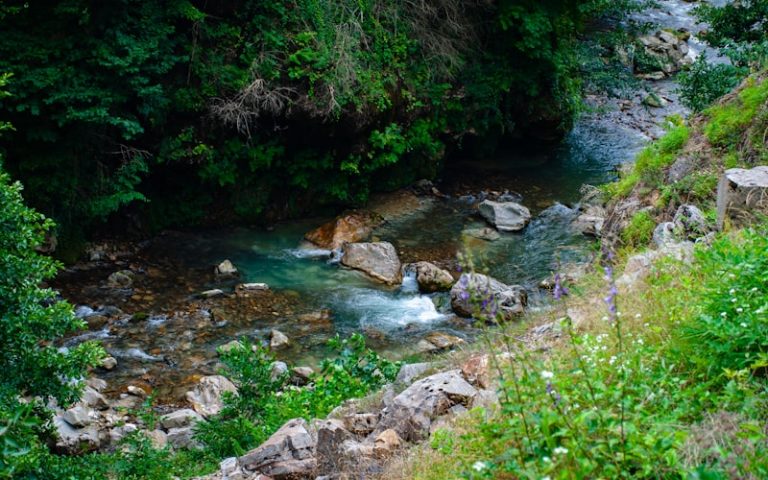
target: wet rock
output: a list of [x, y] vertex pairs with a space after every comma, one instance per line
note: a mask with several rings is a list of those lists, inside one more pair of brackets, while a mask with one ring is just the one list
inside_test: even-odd
[[242, 284], [238, 284], [235, 288], [236, 295], [243, 297], [244, 296], [249, 296], [252, 294], [268, 291], [270, 288], [268, 284], [264, 283], [246, 283]]
[[498, 231], [492, 228], [486, 227], [480, 228], [469, 228], [462, 231], [462, 235], [471, 237], [490, 242], [495, 241], [501, 238], [501, 236]]
[[369, 237], [373, 229], [379, 222], [371, 213], [365, 212], [354, 212], [349, 214], [343, 215], [309, 232], [305, 235], [305, 239], [317, 246], [324, 249], [335, 250], [340, 248], [346, 243], [353, 243], [363, 241]]
[[231, 341], [219, 346], [217, 349], [218, 354], [229, 352], [233, 350], [236, 350], [245, 348], [243, 344], [240, 340], [233, 340]]
[[505, 320], [510, 320], [516, 316], [522, 314], [527, 303], [527, 295], [523, 287], [506, 285], [486, 275], [474, 273], [468, 273], [461, 276], [458, 282], [451, 288], [451, 305], [456, 314], [466, 317], [471, 317], [478, 312], [489, 320], [495, 320], [498, 314]]
[[361, 270], [373, 278], [391, 285], [398, 284], [402, 281], [401, 264], [394, 246], [388, 242], [377, 242], [373, 243], [349, 243], [344, 246], [341, 263], [346, 266], [354, 269]]
[[442, 332], [430, 332], [419, 344], [420, 350], [424, 352], [435, 352], [454, 348], [465, 343], [465, 342], [462, 338]]
[[358, 435], [366, 435], [374, 430], [378, 422], [379, 418], [377, 414], [367, 413], [355, 414], [348, 415], [343, 418], [343, 422], [346, 430]]
[[703, 212], [697, 207], [693, 205], [681, 205], [676, 212], [673, 221], [675, 229], [675, 233], [685, 240], [694, 240], [707, 234], [710, 230], [706, 219]]
[[92, 388], [98, 392], [101, 392], [107, 388], [107, 383], [105, 380], [95, 377], [90, 377], [86, 382], [87, 386]]
[[291, 343], [288, 337], [280, 331], [276, 329], [273, 329], [270, 334], [270, 348], [274, 349], [278, 349], [286, 347]]
[[486, 200], [478, 205], [478, 210], [481, 216], [487, 221], [501, 231], [518, 231], [523, 229], [531, 219], [531, 214], [529, 210], [521, 204], [514, 202], [497, 202]]
[[490, 385], [490, 355], [486, 354], [479, 354], [471, 357], [461, 366], [461, 372], [465, 379], [470, 383], [477, 386], [482, 389], [487, 389]]
[[662, 108], [668, 104], [667, 100], [666, 100], [655, 92], [650, 93], [650, 94], [643, 98], [642, 103], [647, 106], [653, 108]]
[[112, 288], [130, 288], [133, 284], [135, 276], [133, 272], [129, 270], [123, 270], [112, 273], [107, 280], [107, 285]]
[[605, 210], [603, 207], [595, 205], [585, 205], [579, 215], [574, 221], [572, 225], [575, 230], [581, 232], [582, 234], [597, 237], [601, 237], [603, 226], [607, 215]]
[[689, 52], [689, 48], [687, 42], [679, 38], [674, 34], [665, 30], [660, 30], [653, 34], [643, 36], [638, 39], [645, 49], [645, 53], [657, 63], [658, 69], [668, 75], [678, 71], [684, 66], [689, 65], [693, 62], [693, 57]]
[[768, 164], [750, 169], [735, 168], [726, 170], [721, 177], [718, 185], [717, 200], [717, 229], [722, 229], [727, 219], [736, 225], [742, 225], [748, 223], [758, 214], [768, 212]]
[[331, 310], [327, 309], [323, 309], [316, 312], [312, 312], [304, 314], [298, 315], [297, 320], [303, 325], [308, 325], [322, 327], [330, 326], [332, 323], [332, 314]]
[[178, 428], [173, 428], [169, 429], [166, 435], [167, 443], [176, 449], [193, 449], [202, 448], [202, 446], [194, 437], [194, 431], [192, 427], [182, 427]]
[[237, 394], [237, 389], [233, 383], [221, 375], [215, 375], [202, 377], [194, 388], [186, 393], [186, 398], [196, 412], [205, 417], [213, 416], [219, 413], [223, 407], [223, 393], [228, 392], [233, 394]]
[[77, 405], [67, 410], [66, 410], [62, 416], [63, 420], [73, 427], [81, 428], [90, 425], [94, 421], [96, 414], [84, 405]]
[[450, 289], [454, 282], [453, 278], [449, 272], [440, 268], [429, 262], [422, 261], [408, 265], [408, 269], [413, 269], [416, 273], [417, 282], [421, 291], [430, 293], [440, 291], [446, 291]]
[[202, 421], [202, 417], [198, 413], [191, 409], [181, 409], [162, 416], [160, 419], [160, 423], [164, 429], [169, 430], [173, 428], [191, 427], [197, 422]]
[[98, 410], [105, 410], [109, 408], [109, 404], [103, 394], [93, 388], [89, 386], [86, 386], [81, 397], [80, 403], [88, 407], [94, 408]]
[[415, 363], [403, 365], [397, 375], [396, 382], [404, 384], [410, 384], [413, 380], [434, 367], [434, 364], [429, 362], [424, 362], [422, 363]]
[[102, 361], [100, 365], [100, 367], [108, 371], [113, 370], [117, 365], [117, 361], [114, 357], [110, 356], [106, 356]]
[[378, 435], [388, 429], [392, 429], [403, 439], [410, 441], [418, 441], [428, 436], [432, 422], [439, 416], [448, 412], [456, 405], [471, 405], [473, 399], [477, 394], [477, 390], [464, 380], [459, 369], [433, 375], [417, 382], [395, 397], [391, 405], [384, 410], [374, 434]]
[[274, 434], [263, 444], [247, 453], [237, 460], [245, 472], [257, 472], [271, 476], [276, 480], [310, 477], [317, 467], [317, 461], [314, 455], [316, 440], [310, 432], [307, 422], [302, 419], [295, 419], [289, 421]]
[[236, 276], [238, 274], [238, 270], [230, 260], [226, 259], [216, 266], [215, 273], [217, 276], [228, 277]]
[[374, 454], [377, 458], [385, 458], [389, 457], [397, 451], [402, 445], [402, 441], [400, 437], [394, 429], [387, 429], [379, 434], [375, 439], [373, 448]]
[[101, 328], [105, 326], [108, 322], [108, 318], [102, 315], [95, 314], [85, 317], [85, 321], [87, 325], [89, 330], [96, 330]]

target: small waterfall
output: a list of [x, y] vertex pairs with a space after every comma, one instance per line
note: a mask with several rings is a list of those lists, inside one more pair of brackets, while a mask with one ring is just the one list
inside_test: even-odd
[[403, 274], [403, 279], [400, 288], [401, 293], [415, 294], [419, 292], [419, 289], [417, 279], [417, 273], [415, 269], [409, 266], [404, 269]]

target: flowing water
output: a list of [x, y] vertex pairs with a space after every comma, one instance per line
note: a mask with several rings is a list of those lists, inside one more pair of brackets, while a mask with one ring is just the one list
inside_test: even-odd
[[[324, 346], [334, 334], [366, 333], [374, 347], [399, 358], [413, 353], [415, 344], [428, 332], [441, 331], [467, 338], [473, 335], [471, 324], [452, 315], [447, 294], [420, 295], [412, 274], [407, 274], [401, 286], [387, 287], [372, 281], [361, 273], [341, 267], [328, 251], [309, 248], [302, 244], [303, 234], [323, 222], [323, 218], [280, 224], [270, 231], [243, 228], [232, 231], [202, 231], [157, 238], [142, 257], [149, 265], [167, 261], [179, 274], [152, 282], [152, 291], [137, 295], [134, 289], [113, 301], [132, 316], [68, 341], [70, 345], [87, 338], [98, 338], [118, 361], [118, 369], [103, 376], [114, 385], [144, 381], [168, 399], [177, 399], [194, 375], [213, 373], [217, 369], [216, 348], [243, 335], [262, 342], [275, 327], [292, 339], [292, 346], [278, 355], [295, 363], [314, 364], [328, 353]], [[456, 253], [468, 251], [477, 267], [506, 283], [526, 285], [537, 305], [537, 283], [563, 264], [588, 260], [594, 242], [571, 229], [582, 184], [598, 185], [615, 179], [617, 168], [632, 158], [647, 139], [642, 132], [621, 126], [609, 114], [583, 117], [560, 146], [553, 148], [510, 148], [487, 158], [451, 159], [439, 188], [451, 194], [445, 197], [421, 197], [409, 213], [392, 216], [372, 234], [376, 239], [393, 242], [404, 261], [431, 260], [456, 271]], [[502, 234], [497, 241], [470, 240], [461, 233], [466, 229], [486, 226], [476, 213], [475, 204], [488, 191], [508, 191], [530, 208], [535, 217], [523, 232]], [[240, 270], [239, 282], [265, 282], [272, 290], [244, 307], [230, 298], [221, 306], [215, 301], [200, 301], [191, 294], [202, 289], [220, 287], [231, 290], [233, 283], [223, 283], [210, 276], [211, 266], [229, 258]], [[79, 284], [67, 285], [67, 276], [61, 280], [66, 298], [95, 306], [104, 293], [103, 280], [110, 272], [95, 270], [90, 290]], [[674, 7], [688, 9], [683, 2], [661, 2]]]

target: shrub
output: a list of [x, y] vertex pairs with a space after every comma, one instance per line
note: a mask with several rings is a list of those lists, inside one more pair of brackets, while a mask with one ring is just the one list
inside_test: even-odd
[[640, 211], [633, 216], [627, 226], [621, 231], [621, 238], [625, 245], [632, 247], [638, 247], [646, 245], [651, 241], [656, 224], [651, 214], [647, 211]]

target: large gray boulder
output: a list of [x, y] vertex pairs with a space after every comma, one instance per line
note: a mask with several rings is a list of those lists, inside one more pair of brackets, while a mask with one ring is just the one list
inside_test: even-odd
[[527, 294], [523, 287], [516, 285], [510, 286], [483, 274], [471, 273], [464, 273], [450, 291], [452, 308], [456, 314], [465, 317], [471, 317], [478, 313], [488, 320], [494, 320], [499, 316], [504, 320], [509, 320], [522, 313], [527, 302]]
[[429, 293], [433, 292], [449, 290], [453, 284], [454, 280], [450, 273], [429, 262], [423, 261], [411, 264], [407, 267], [416, 273], [416, 278], [420, 291]]
[[401, 264], [394, 246], [388, 242], [376, 242], [372, 243], [349, 243], [344, 245], [341, 263], [346, 266], [355, 269], [363, 271], [372, 278], [391, 285], [398, 284], [402, 281]]
[[460, 370], [452, 370], [433, 375], [414, 383], [404, 391], [395, 397], [391, 405], [384, 409], [380, 420], [371, 436], [375, 438], [388, 429], [394, 430], [400, 438], [410, 441], [419, 441], [429, 435], [431, 425], [436, 418], [447, 413], [456, 405], [471, 406], [474, 399], [477, 395], [477, 390], [463, 378]]
[[310, 432], [310, 428], [304, 419], [294, 419], [289, 421], [275, 433], [263, 444], [247, 453], [238, 459], [239, 464], [245, 472], [258, 472], [269, 476], [276, 480], [295, 478], [308, 478], [317, 469], [317, 462], [315, 455], [316, 439]]
[[722, 229], [727, 218], [736, 225], [744, 224], [752, 219], [756, 213], [768, 213], [768, 166], [763, 165], [750, 169], [735, 168], [726, 170], [719, 181], [717, 196], [717, 229]]
[[218, 414], [223, 407], [223, 399], [225, 391], [233, 394], [237, 394], [237, 389], [235, 385], [226, 378], [220, 375], [202, 377], [194, 388], [186, 393], [186, 399], [192, 406], [194, 411], [205, 417], [209, 417]]
[[496, 227], [499, 231], [518, 231], [523, 229], [531, 219], [531, 212], [524, 206], [515, 202], [498, 202], [486, 200], [479, 204], [478, 209], [481, 216], [488, 222]]

